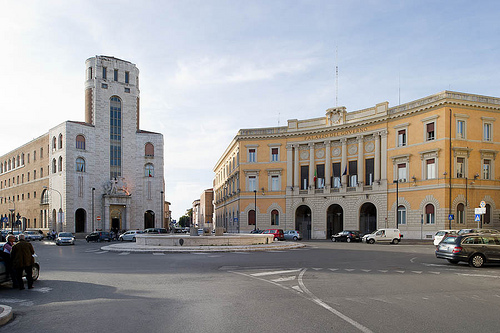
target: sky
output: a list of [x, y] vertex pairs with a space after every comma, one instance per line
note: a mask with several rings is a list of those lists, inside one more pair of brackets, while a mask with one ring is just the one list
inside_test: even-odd
[[[1, 71], [0, 80], [0, 156], [46, 133], [51, 128], [67, 120], [84, 121], [84, 94], [85, 60], [96, 55], [112, 56], [135, 63], [140, 70], [141, 94], [141, 129], [164, 134], [166, 200], [171, 203], [172, 218], [179, 219], [204, 190], [213, 187], [213, 167], [240, 128], [285, 126], [288, 119], [305, 119], [325, 116], [326, 109], [344, 105], [349, 112], [371, 107], [386, 100], [391, 107], [447, 90], [500, 97], [500, 1], [444, 0], [440, 1], [320, 0], [199, 0], [130, 1], [60, 0], [22, 1], [0, 0]], [[338, 67], [338, 87], [336, 87], [336, 67]]]

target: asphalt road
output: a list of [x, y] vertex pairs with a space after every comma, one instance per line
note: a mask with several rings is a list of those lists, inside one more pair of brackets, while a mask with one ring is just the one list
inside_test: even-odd
[[100, 250], [101, 244], [78, 241], [75, 246], [58, 247], [49, 242], [33, 242], [41, 263], [41, 276], [34, 289], [21, 291], [9, 289], [7, 285], [0, 286], [0, 303], [13, 307], [16, 319], [1, 328], [0, 332], [152, 332], [471, 332], [497, 332], [500, 325], [500, 264], [474, 270], [464, 264], [454, 266], [434, 257], [434, 246], [410, 245], [375, 245], [313, 241], [304, 249], [258, 253], [152, 254], [113, 253]]

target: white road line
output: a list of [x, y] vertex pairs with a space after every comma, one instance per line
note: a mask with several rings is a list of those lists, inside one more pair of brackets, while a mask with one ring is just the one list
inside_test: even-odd
[[96, 254], [102, 254], [110, 252], [108, 251], [102, 251], [98, 252], [93, 252]]
[[256, 277], [272, 275], [281, 274], [285, 274], [299, 272], [302, 270], [300, 269], [295, 269], [293, 270], [285, 270], [279, 271], [263, 272], [250, 274], [250, 276]]
[[305, 293], [309, 296], [310, 300], [324, 308], [345, 321], [350, 324], [357, 328], [361, 331], [367, 333], [372, 333], [372, 331], [354, 320], [338, 311], [327, 304], [310, 292], [306, 287], [303, 282], [303, 276], [307, 269], [303, 269], [299, 275], [298, 281], [301, 288]]
[[158, 256], [163, 256], [166, 254], [162, 252], [154, 252], [151, 254]]
[[346, 271], [351, 272], [355, 270], [356, 269], [343, 269]]
[[303, 290], [299, 288], [301, 287], [297, 285], [298, 286], [293, 286], [292, 288], [297, 291], [301, 293], [303, 293]]
[[53, 290], [53, 289], [49, 287], [45, 287], [39, 288], [35, 287], [35, 288], [31, 290], [42, 293], [47, 293]]
[[207, 255], [210, 253], [198, 252], [192, 252], [192, 254], [199, 255]]
[[440, 274], [440, 272], [429, 271], [429, 273], [434, 274]]
[[387, 270], [377, 270], [382, 273], [386, 273], [389, 271]]
[[214, 258], [222, 257], [222, 255], [210, 255], [207, 257]]
[[412, 271], [412, 273], [418, 274], [422, 274], [422, 271]]
[[129, 252], [122, 252], [117, 255], [128, 255], [131, 253]]
[[361, 271], [365, 272], [369, 272], [372, 270], [368, 269], [363, 269]]
[[329, 268], [330, 271], [336, 271], [339, 269], [335, 268]]
[[251, 253], [248, 252], [233, 252], [231, 253], [238, 254], [243, 254], [247, 255]]
[[279, 282], [292, 281], [296, 279], [296, 276], [291, 276], [289, 277], [285, 277], [272, 280], [271, 281], [279, 283]]
[[410, 259], [410, 262], [413, 263], [414, 263], [414, 262], [417, 258], [418, 257], [414, 257]]
[[477, 277], [481, 277], [496, 278], [500, 278], [500, 276], [487, 275], [481, 274], [472, 274], [462, 273], [458, 273], [456, 274], [462, 276]]
[[406, 272], [404, 271], [400, 271], [398, 270], [395, 272], [403, 274]]
[[312, 268], [313, 270], [318, 271], [324, 269], [322, 268]]

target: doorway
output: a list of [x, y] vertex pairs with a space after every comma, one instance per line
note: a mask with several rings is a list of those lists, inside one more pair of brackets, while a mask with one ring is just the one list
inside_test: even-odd
[[329, 206], [327, 212], [327, 239], [331, 239], [331, 236], [344, 230], [343, 219], [343, 210], [341, 206], [337, 204], [332, 204], [334, 205]]
[[311, 210], [308, 206], [304, 205], [302, 205], [297, 208], [296, 212], [295, 221], [295, 230], [296, 230], [302, 233], [303, 239], [307, 240], [311, 239]]

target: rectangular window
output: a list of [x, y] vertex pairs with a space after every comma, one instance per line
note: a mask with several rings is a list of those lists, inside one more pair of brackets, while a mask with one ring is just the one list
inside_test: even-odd
[[275, 175], [271, 177], [271, 190], [274, 191], [278, 191], [280, 190], [279, 181], [279, 176], [277, 175]]
[[407, 143], [406, 138], [406, 129], [403, 129], [398, 131], [398, 147], [401, 147], [406, 146]]
[[435, 159], [429, 159], [427, 160], [426, 161], [426, 169], [427, 175], [426, 179], [435, 179], [436, 177], [436, 172]]
[[88, 72], [88, 80], [91, 80], [92, 78], [92, 67], [89, 67], [88, 70], [87, 74]]
[[341, 186], [341, 163], [339, 162], [335, 163], [334, 162], [332, 166], [333, 174], [331, 183], [334, 188], [340, 188]]
[[484, 159], [483, 162], [483, 179], [487, 180], [491, 179], [491, 161], [488, 159]]
[[252, 191], [252, 192], [256, 190], [256, 176], [249, 176], [248, 179], [248, 191]]
[[108, 84], [104, 83], [101, 83], [101, 87], [104, 89], [108, 89]]
[[256, 149], [249, 149], [248, 152], [248, 162], [253, 163], [257, 162], [256, 161]]
[[465, 176], [465, 158], [461, 157], [457, 157], [457, 178], [464, 178]]
[[457, 138], [460, 139], [465, 139], [465, 121], [463, 120], [458, 120], [457, 123]]
[[350, 187], [353, 187], [357, 186], [357, 161], [350, 161], [348, 162], [349, 168], [349, 182], [348, 186]]
[[406, 163], [401, 163], [397, 165], [398, 169], [398, 181], [401, 182], [406, 182], [407, 180], [407, 167]]
[[126, 88], [128, 87], [124, 88], [124, 92], [126, 93], [130, 93], [130, 88]]
[[483, 140], [486, 141], [492, 141], [492, 134], [491, 136], [492, 125], [489, 123], [484, 123], [483, 126]]
[[118, 81], [118, 69], [114, 69], [114, 81]]
[[105, 81], [107, 78], [107, 67], [103, 67], [102, 70], [102, 77]]
[[324, 164], [318, 164], [317, 166], [316, 164], [316, 169], [315, 180], [316, 188], [320, 188], [320, 189], [325, 187], [325, 168]]
[[276, 162], [274, 161], [279, 161], [279, 149], [277, 148], [271, 148], [271, 161]]
[[301, 169], [301, 190], [307, 190], [308, 188], [309, 167], [310, 166], [305, 165], [300, 167]]
[[370, 159], [365, 159], [365, 184], [369, 186], [370, 186], [373, 184], [374, 176], [374, 159], [372, 158]]
[[398, 223], [399, 225], [403, 225], [406, 224], [406, 209], [402, 206], [401, 205], [398, 209]]
[[127, 83], [128, 85], [129, 81], [129, 72], [127, 71], [125, 71], [125, 83]]
[[435, 123], [433, 122], [426, 124], [426, 134], [427, 132], [426, 139], [428, 141], [430, 141], [435, 139]]

